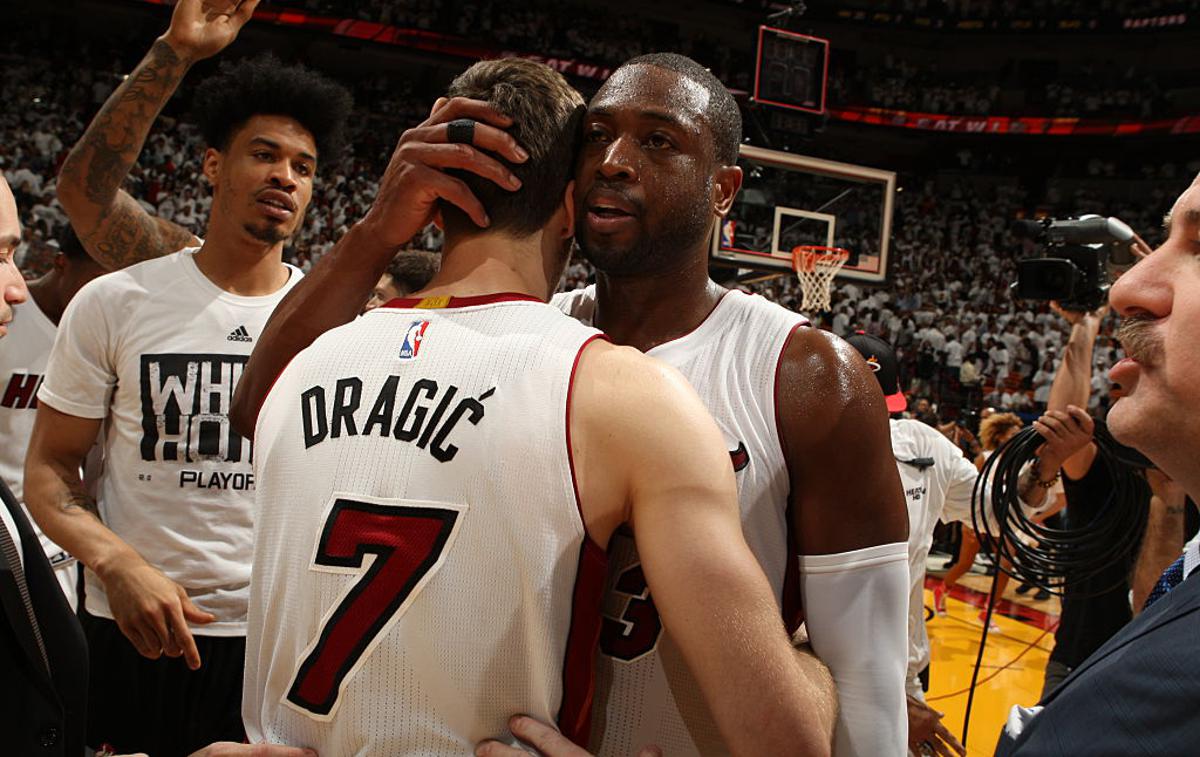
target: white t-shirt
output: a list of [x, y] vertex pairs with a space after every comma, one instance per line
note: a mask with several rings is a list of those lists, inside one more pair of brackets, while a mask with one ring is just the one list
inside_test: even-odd
[[948, 368], [956, 369], [961, 367], [963, 359], [963, 345], [956, 340], [951, 340], [945, 344], [946, 357], [945, 361]]
[[[891, 419], [890, 424], [892, 444], [904, 490], [909, 516], [910, 532], [908, 544], [910, 579], [909, 638], [909, 655], [906, 686], [908, 693], [916, 696], [922, 687], [917, 676], [930, 662], [930, 649], [925, 627], [923, 592], [927, 557], [932, 544], [934, 528], [939, 520], [949, 523], [956, 520], [971, 524], [971, 499], [978, 472], [974, 465], [963, 456], [960, 449], [934, 428], [918, 421]], [[923, 465], [912, 464], [919, 460]]]
[[[65, 311], [38, 400], [72, 416], [104, 420], [104, 469], [99, 476], [98, 503], [103, 521], [150, 563], [185, 588], [196, 606], [217, 616], [215, 623], [193, 627], [193, 632], [213, 636], [244, 636], [252, 552], [252, 515], [254, 488], [251, 443], [233, 431], [227, 418], [235, 387], [254, 344], [275, 306], [302, 275], [289, 265], [290, 280], [275, 293], [259, 297], [237, 296], [219, 288], [203, 275], [194, 262], [195, 247], [100, 277], [82, 288]], [[89, 570], [85, 574], [87, 611], [102, 617], [112, 618], [101, 581]]]

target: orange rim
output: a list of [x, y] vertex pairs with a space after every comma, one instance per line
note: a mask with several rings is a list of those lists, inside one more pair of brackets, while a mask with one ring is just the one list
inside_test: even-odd
[[809, 272], [814, 270], [817, 261], [825, 259], [843, 263], [849, 259], [851, 253], [845, 248], [810, 245], [802, 245], [793, 248], [792, 253], [793, 266], [795, 270]]

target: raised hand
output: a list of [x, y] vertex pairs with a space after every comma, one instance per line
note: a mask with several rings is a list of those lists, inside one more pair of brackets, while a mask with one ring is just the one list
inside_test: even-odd
[[249, 21], [260, 0], [179, 0], [174, 10], [169, 28], [162, 38], [182, 57], [191, 63], [214, 56], [234, 41], [242, 27]]
[[[394, 248], [400, 247], [433, 220], [439, 199], [460, 207], [480, 228], [489, 224], [485, 209], [463, 181], [444, 173], [445, 169], [458, 169], [475, 173], [513, 192], [520, 187], [520, 182], [510, 170], [487, 152], [495, 153], [512, 163], [524, 163], [529, 156], [505, 130], [513, 121], [493, 109], [485, 102], [464, 98], [440, 98], [435, 104], [429, 118], [421, 124], [403, 133], [381, 180], [378, 195], [361, 224], [381, 243]], [[448, 123], [463, 118], [475, 121], [473, 144], [451, 143], [448, 139]]]
[[1066, 411], [1050, 411], [1034, 421], [1033, 426], [1046, 441], [1036, 450], [1041, 463], [1041, 476], [1051, 475], [1067, 460], [1092, 441], [1095, 425], [1093, 420], [1086, 411], [1073, 405], [1069, 405]]

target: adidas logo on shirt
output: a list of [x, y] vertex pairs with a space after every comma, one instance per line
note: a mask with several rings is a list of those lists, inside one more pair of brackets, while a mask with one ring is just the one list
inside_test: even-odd
[[249, 334], [244, 325], [240, 326], [228, 335], [227, 340], [237, 342], [252, 342], [253, 338]]

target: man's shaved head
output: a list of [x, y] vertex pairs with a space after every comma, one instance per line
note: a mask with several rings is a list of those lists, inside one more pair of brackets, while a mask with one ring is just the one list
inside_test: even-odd
[[710, 70], [688, 57], [673, 53], [652, 53], [633, 58], [621, 66], [618, 70], [637, 65], [648, 65], [672, 71], [685, 77], [705, 90], [707, 94], [707, 102], [703, 110], [703, 115], [712, 133], [715, 158], [724, 165], [732, 165], [736, 162], [742, 135], [742, 119], [736, 102], [727, 88]]
[[15, 199], [3, 174], [0, 172], [0, 338], [7, 334], [7, 326], [13, 317], [12, 306], [25, 301], [27, 292], [23, 277], [15, 262], [16, 248], [20, 241], [21, 231]]

